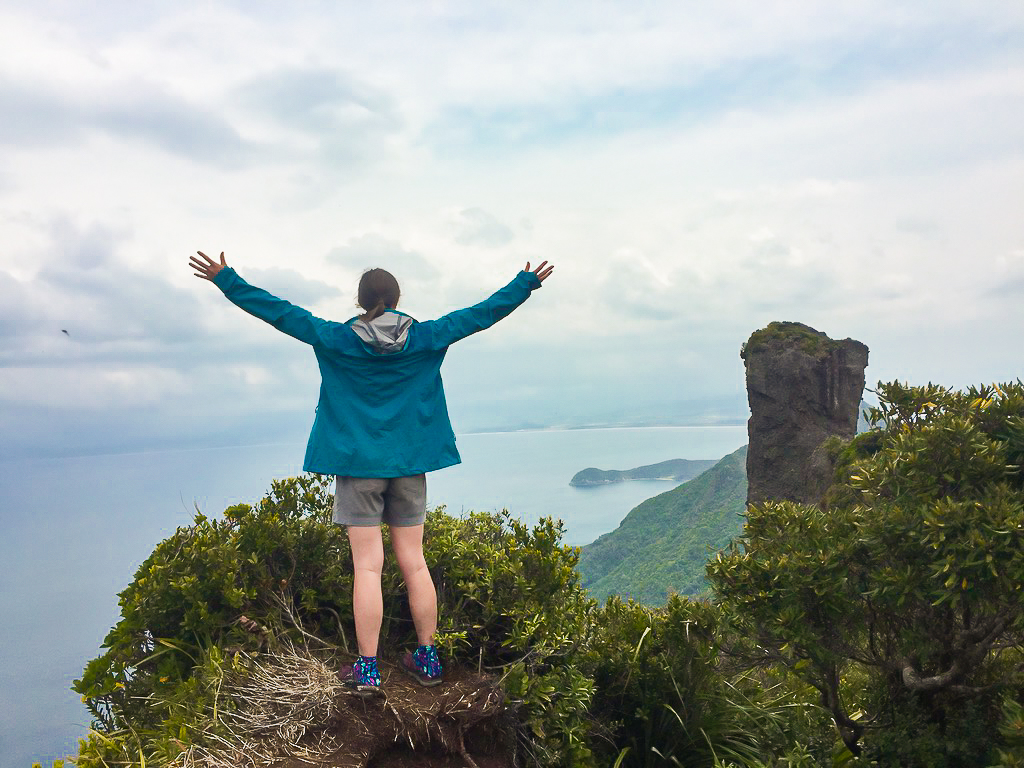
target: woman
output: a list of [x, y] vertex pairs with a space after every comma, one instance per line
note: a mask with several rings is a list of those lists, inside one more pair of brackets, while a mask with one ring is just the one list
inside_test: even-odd
[[381, 573], [384, 559], [381, 524], [389, 525], [393, 550], [405, 582], [419, 646], [401, 659], [400, 667], [423, 686], [441, 684], [442, 670], [434, 642], [437, 624], [436, 591], [423, 556], [422, 541], [426, 507], [425, 473], [461, 462], [448, 414], [439, 369], [449, 346], [471, 334], [486, 329], [521, 305], [554, 270], [545, 261], [531, 272], [529, 263], [510, 283], [480, 304], [422, 323], [397, 310], [401, 289], [393, 276], [381, 268], [366, 271], [359, 282], [358, 303], [366, 312], [343, 323], [327, 321], [245, 282], [226, 263], [223, 251], [218, 262], [200, 252], [189, 259], [196, 276], [214, 282], [234, 304], [285, 333], [312, 346], [322, 375], [319, 401], [304, 460], [304, 471], [337, 476], [333, 519], [347, 528], [354, 564], [353, 607], [359, 658], [340, 672], [343, 682], [361, 695], [371, 695], [380, 691], [377, 650], [383, 612]]

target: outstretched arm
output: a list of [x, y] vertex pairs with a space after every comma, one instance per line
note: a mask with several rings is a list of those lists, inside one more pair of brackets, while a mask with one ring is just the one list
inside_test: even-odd
[[421, 324], [432, 333], [432, 346], [436, 348], [445, 347], [472, 334], [485, 329], [507, 316], [527, 299], [532, 291], [541, 287], [542, 282], [550, 276], [554, 268], [545, 261], [534, 270], [530, 272], [530, 264], [513, 279], [513, 281], [484, 301], [471, 307], [453, 312], [436, 320]]
[[226, 264], [224, 253], [220, 254], [219, 264], [202, 252], [197, 251], [199, 258], [192, 256], [189, 263], [196, 277], [211, 281], [222, 290], [227, 298], [242, 309], [294, 338], [312, 345], [320, 341], [320, 332], [328, 323], [305, 310], [247, 283], [231, 268]]

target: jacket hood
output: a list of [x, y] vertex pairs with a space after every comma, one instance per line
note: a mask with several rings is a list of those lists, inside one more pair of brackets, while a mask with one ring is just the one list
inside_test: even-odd
[[392, 310], [386, 310], [376, 318], [368, 322], [361, 319], [354, 320], [350, 326], [360, 339], [382, 354], [392, 354], [400, 351], [404, 348], [410, 327], [414, 324], [413, 318]]

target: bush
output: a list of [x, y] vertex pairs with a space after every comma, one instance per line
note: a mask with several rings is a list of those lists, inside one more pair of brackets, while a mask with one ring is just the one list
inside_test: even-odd
[[148, 703], [152, 696], [164, 697], [179, 686], [190, 684], [212, 648], [256, 648], [267, 638], [249, 628], [256, 626], [299, 641], [303, 636], [296, 619], [310, 632], [336, 637], [342, 623], [351, 623], [351, 559], [344, 531], [329, 523], [331, 499], [325, 479], [307, 476], [274, 482], [271, 491], [255, 508], [245, 505], [230, 507], [219, 521], [197, 513], [193, 526], [183, 527], [160, 543], [138, 570], [132, 583], [120, 595], [121, 619], [104, 640], [105, 654], [90, 662], [75, 685], [101, 732], [163, 728], [169, 713]]
[[523, 742], [539, 764], [582, 765], [590, 760], [588, 706], [593, 693], [592, 683], [576, 666], [588, 642], [593, 604], [584, 594], [577, 569], [579, 549], [562, 545], [563, 525], [546, 517], [531, 528], [508, 514], [470, 513], [466, 518], [452, 518], [439, 509], [428, 516], [427, 560], [438, 578], [440, 619], [439, 641], [449, 657], [502, 674], [504, 685], [532, 735]]
[[[1020, 545], [1024, 531], [1024, 384], [956, 391], [937, 388], [879, 384], [880, 406], [870, 414], [877, 427], [841, 453], [837, 486], [829, 494], [826, 509], [788, 503], [769, 503], [749, 510], [742, 541], [709, 565], [709, 577], [721, 602], [760, 651], [763, 660], [789, 670], [819, 690], [850, 750], [902, 765], [986, 765], [993, 755], [1001, 692], [1022, 684], [1020, 666], [1007, 656], [1020, 657], [1024, 627], [1024, 550]], [[851, 702], [842, 682], [853, 670], [864, 676], [863, 700]], [[862, 706], [867, 717], [853, 715]]]
[[[104, 653], [89, 663], [75, 686], [93, 717], [93, 732], [82, 742], [78, 761], [83, 768], [112, 764], [166, 765], [199, 737], [199, 724], [214, 721], [217, 707], [231, 706], [217, 695], [226, 669], [236, 662], [234, 651], [253, 651], [286, 643], [347, 647], [352, 625], [350, 551], [344, 529], [331, 522], [332, 499], [327, 478], [306, 475], [274, 482], [270, 493], [256, 505], [231, 506], [218, 521], [197, 513], [194, 524], [179, 529], [155, 549], [120, 596], [121, 619], [104, 640]], [[590, 762], [588, 706], [593, 692], [592, 681], [577, 669], [576, 659], [587, 642], [591, 602], [586, 599], [575, 570], [579, 550], [561, 545], [562, 526], [546, 519], [531, 528], [505, 514], [474, 513], [458, 520], [437, 509], [427, 517], [425, 556], [439, 583], [441, 619], [439, 641], [449, 658], [500, 674], [520, 717], [522, 743], [541, 765], [581, 765]], [[400, 575], [393, 565], [384, 570], [385, 617], [383, 648], [399, 649], [416, 642]]]
[[[800, 693], [765, 675], [729, 667], [721, 652], [726, 632], [721, 611], [712, 603], [672, 596], [664, 607], [654, 608], [616, 598], [609, 599], [600, 613], [590, 659], [597, 688], [592, 713], [602, 725], [604, 738], [612, 746], [602, 755], [608, 765], [618, 755], [623, 766], [710, 766], [723, 759], [739, 765], [762, 765], [793, 751], [803, 736], [809, 742], [822, 739], [821, 709], [803, 700]], [[827, 753], [832, 742], [824, 729]]]

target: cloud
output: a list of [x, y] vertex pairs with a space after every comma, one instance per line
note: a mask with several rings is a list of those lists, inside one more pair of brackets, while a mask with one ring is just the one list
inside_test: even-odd
[[514, 232], [492, 215], [480, 208], [468, 208], [460, 211], [456, 217], [459, 230], [455, 239], [460, 245], [480, 245], [494, 248], [506, 245], [514, 239]]
[[0, 124], [0, 143], [16, 147], [67, 146], [80, 143], [91, 135], [103, 135], [114, 138], [140, 141], [175, 155], [223, 167], [238, 167], [255, 161], [257, 147], [244, 140], [235, 128], [220, 115], [167, 93], [158, 85], [150, 83], [120, 86], [116, 95], [100, 93], [65, 95], [41, 89], [37, 91], [0, 83], [0, 98], [9, 117]]
[[[179, 257], [200, 242], [226, 242], [252, 260], [243, 275], [281, 297], [331, 313], [348, 304], [358, 271], [376, 265], [395, 271], [423, 318], [478, 301], [527, 261], [554, 260], [558, 271], [522, 312], [453, 352], [445, 382], [471, 405], [480, 424], [510, 423], [542, 396], [545, 417], [669, 409], [672, 401], [741, 387], [738, 344], [772, 319], [795, 319], [872, 345], [872, 365], [895, 371], [916, 354], [913, 374], [927, 377], [1020, 367], [1008, 329], [1018, 327], [1022, 269], [1001, 257], [1019, 248], [1024, 12], [1016, 7], [949, 2], [933, 14], [885, 2], [827, 7], [805, 0], [770, 8], [572, 2], [543, 6], [479, 3], [280, 6], [185, 4], [159, 9], [117, 2], [87, 12], [61, 3], [17, 1], [0, 13], [0, 145], [0, 243], [0, 366], [4, 366], [4, 434], [30, 434], [86, 448], [109, 425], [122, 443], [250, 438], [308, 425], [319, 379], [308, 349], [240, 312], [182, 270]], [[972, 339], [961, 349], [941, 339]]]
[[[29, 299], [29, 295], [24, 285], [10, 274], [0, 271], [0, 349], [3, 349], [5, 339], [11, 338], [38, 331], [47, 321], [37, 305]], [[51, 334], [59, 333], [59, 328], [55, 328], [51, 325], [46, 331]]]
[[993, 299], [1005, 301], [1011, 300], [1017, 302], [1018, 308], [1024, 297], [1024, 243], [997, 260], [992, 271], [984, 276], [985, 281], [980, 294], [982, 299]]
[[438, 90], [444, 96], [428, 129], [431, 138], [449, 151], [456, 146], [503, 147], [588, 141], [666, 124], [689, 129], [731, 112], [777, 115], [800, 105], [848, 100], [884, 82], [946, 78], [967, 71], [999, 71], [1018, 54], [1009, 29], [1022, 30], [1019, 14], [990, 14], [954, 4], [937, 14], [918, 14], [881, 4], [853, 9], [835, 7], [823, 14], [811, 3], [795, 1], [764, 15], [737, 8], [679, 10], [663, 3], [643, 8], [613, 4], [603, 5], [599, 18], [588, 7], [585, 23], [573, 18], [581, 10], [568, 3], [541, 13], [536, 8], [470, 13], [474, 33], [486, 28], [486, 38], [454, 32], [457, 53]]
[[321, 159], [334, 165], [357, 166], [377, 161], [388, 151], [388, 142], [401, 132], [404, 123], [390, 94], [370, 86], [339, 70], [318, 68], [277, 70], [251, 79], [235, 89], [233, 98], [254, 116], [269, 120], [276, 128], [275, 141], [300, 155], [306, 152], [305, 147], [312, 146]]
[[[195, 297], [162, 278], [137, 268], [118, 254], [131, 239], [127, 232], [117, 232], [99, 223], [81, 226], [66, 218], [59, 218], [46, 224], [43, 230], [48, 242], [38, 259], [38, 268], [30, 280], [16, 280], [9, 274], [3, 275], [4, 290], [14, 295], [8, 306], [16, 307], [12, 321], [3, 325], [5, 331], [0, 349], [0, 363], [7, 365], [31, 365], [110, 360], [122, 355], [152, 357], [152, 349], [162, 343], [179, 341], [189, 322], [187, 318], [199, 308]], [[60, 333], [61, 329], [69, 330], [69, 337]]]
[[385, 93], [358, 82], [350, 76], [331, 69], [299, 69], [272, 72], [253, 79], [238, 88], [236, 92], [239, 99], [249, 107], [272, 118], [280, 124], [310, 133], [325, 133], [348, 129], [393, 128], [400, 124], [391, 99]]
[[230, 168], [236, 168], [256, 162], [264, 162], [274, 154], [243, 139], [236, 128], [222, 116], [207, 108], [191, 104], [152, 84], [144, 84], [140, 93], [134, 96], [125, 95], [110, 103], [85, 111], [82, 117], [86, 124], [115, 136], [147, 142], [167, 152], [199, 162]]
[[1024, 274], [992, 287], [987, 293], [990, 297], [1001, 299], [1011, 299], [1017, 302], [1024, 301]]
[[119, 233], [101, 224], [93, 223], [84, 228], [80, 228], [66, 218], [58, 218], [48, 226], [48, 234], [52, 243], [51, 250], [53, 257], [51, 263], [58, 263], [64, 268], [74, 270], [92, 270], [110, 263], [116, 249], [127, 237], [124, 233]]
[[399, 243], [376, 234], [367, 234], [349, 240], [347, 244], [333, 248], [326, 257], [329, 262], [361, 271], [369, 268], [382, 267], [395, 274], [399, 278], [428, 279], [438, 274], [437, 268], [418, 252], [407, 250]]
[[0, 78], [0, 104], [4, 104], [4, 118], [0, 123], [0, 143], [9, 146], [35, 147], [69, 143], [80, 139], [83, 132], [77, 109], [66, 103], [58, 96], [40, 89], [35, 89], [13, 83], [5, 78]]
[[320, 280], [310, 279], [291, 269], [272, 267], [264, 269], [248, 268], [244, 277], [247, 281], [304, 308], [308, 308], [324, 299], [338, 296], [341, 292], [339, 288]]
[[756, 311], [785, 312], [798, 307], [800, 311], [810, 313], [835, 301], [835, 291], [839, 282], [830, 266], [820, 258], [806, 253], [803, 248], [788, 242], [769, 230], [752, 235], [749, 251], [743, 258], [746, 273], [739, 282], [727, 281], [720, 289], [738, 292], [742, 301]]

